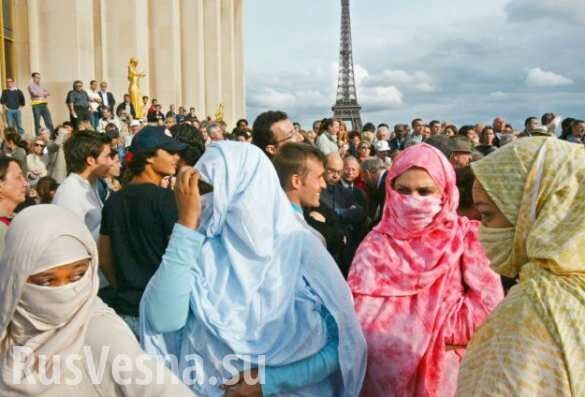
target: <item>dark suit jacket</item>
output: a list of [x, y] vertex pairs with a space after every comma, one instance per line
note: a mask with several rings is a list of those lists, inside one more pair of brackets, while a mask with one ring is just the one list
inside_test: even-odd
[[[110, 92], [106, 92], [108, 104], [109, 104], [109, 108], [113, 110], [115, 109], [115, 99], [112, 93]], [[99, 95], [102, 101], [102, 105], [103, 104], [106, 102], [103, 94], [102, 91], [98, 91], [98, 95]]]
[[[346, 239], [345, 232], [339, 221], [339, 220], [333, 209], [322, 201], [321, 202], [319, 208], [304, 208], [304, 217], [307, 223], [321, 234], [325, 240], [327, 249], [338, 265], [343, 274], [347, 275], [349, 264], [344, 261], [344, 248], [346, 244]], [[310, 214], [313, 210], [319, 213], [325, 218], [326, 222], [320, 222], [311, 217]]]
[[323, 201], [331, 208], [335, 211], [341, 223], [348, 226], [358, 226], [364, 222], [367, 216], [365, 206], [359, 201], [355, 193], [339, 183], [328, 187], [321, 193], [321, 200]]

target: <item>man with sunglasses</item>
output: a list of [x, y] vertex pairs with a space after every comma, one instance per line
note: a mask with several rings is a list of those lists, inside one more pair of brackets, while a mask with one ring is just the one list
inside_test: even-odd
[[35, 187], [39, 179], [47, 175], [48, 174], [46, 161], [43, 155], [43, 152], [46, 145], [45, 141], [41, 138], [37, 138], [33, 144], [31, 153], [27, 155], [26, 162], [27, 178], [31, 186]]
[[90, 99], [88, 93], [83, 88], [83, 83], [78, 80], [73, 83], [73, 90], [69, 91], [67, 95], [66, 101], [70, 114], [70, 120], [76, 130], [77, 130], [81, 121], [86, 121], [90, 120]]
[[9, 127], [16, 128], [19, 134], [23, 137], [25, 132], [22, 126], [21, 111], [20, 109], [25, 106], [25, 100], [23, 92], [17, 88], [14, 79], [10, 78], [6, 78], [7, 88], [2, 91], [0, 102], [3, 106], [7, 117], [7, 122]]
[[100, 295], [127, 323], [136, 335], [138, 330], [139, 303], [148, 282], [158, 267], [174, 226], [178, 218], [176, 202], [172, 190], [161, 187], [162, 182], [175, 175], [178, 167], [181, 152], [187, 149], [187, 145], [178, 141], [162, 126], [146, 126], [135, 135], [126, 155], [127, 168], [125, 177], [127, 184], [119, 191], [112, 194], [104, 204], [99, 242], [100, 266], [111, 285], [109, 289], [102, 291]]
[[253, 123], [252, 139], [252, 143], [259, 147], [270, 158], [274, 157], [278, 152], [280, 147], [286, 143], [299, 143], [303, 141], [302, 135], [295, 131], [294, 125], [289, 119], [287, 114], [282, 111], [267, 111], [260, 114]]

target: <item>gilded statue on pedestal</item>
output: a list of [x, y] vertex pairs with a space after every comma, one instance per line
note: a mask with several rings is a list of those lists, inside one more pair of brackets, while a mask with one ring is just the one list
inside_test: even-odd
[[128, 69], [128, 76], [129, 86], [128, 91], [130, 99], [135, 111], [137, 119], [144, 119], [144, 110], [143, 106], [142, 95], [140, 91], [139, 79], [145, 77], [146, 75], [137, 71], [138, 61], [134, 56], [129, 60]]
[[215, 119], [218, 123], [219, 122], [224, 120], [224, 107], [223, 103], [220, 103], [218, 107], [218, 109], [215, 114]]

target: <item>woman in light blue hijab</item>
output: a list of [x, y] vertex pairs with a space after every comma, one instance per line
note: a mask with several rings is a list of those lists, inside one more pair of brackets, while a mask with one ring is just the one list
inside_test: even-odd
[[176, 224], [161, 265], [146, 289], [141, 304], [141, 338], [146, 351], [166, 359], [174, 355], [178, 361], [171, 368], [199, 395], [220, 396], [225, 392], [218, 385], [250, 366], [259, 370], [263, 395], [320, 396], [358, 396], [364, 376], [366, 361], [366, 345], [354, 312], [350, 291], [335, 263], [319, 240], [298, 221], [268, 158], [256, 146], [231, 142], [222, 142], [211, 145], [195, 167], [201, 179], [213, 187], [214, 191], [201, 195], [201, 220], [197, 230]]

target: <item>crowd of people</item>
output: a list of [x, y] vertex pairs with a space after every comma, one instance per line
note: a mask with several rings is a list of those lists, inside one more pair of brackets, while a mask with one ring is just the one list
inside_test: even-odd
[[[585, 121], [548, 114], [527, 119], [521, 132], [497, 116], [491, 125], [466, 125], [416, 118], [409, 124], [367, 124], [358, 132], [333, 117], [316, 121], [307, 131], [281, 111], [264, 111], [251, 126], [242, 118], [230, 132], [224, 121], [197, 117], [195, 109], [170, 105], [166, 114], [156, 99], [144, 98], [146, 118], [138, 121], [127, 94], [119, 105], [105, 82], [91, 81], [87, 92], [77, 80], [65, 99], [72, 118], [54, 127], [38, 72], [28, 88], [36, 129], [27, 135], [20, 120], [25, 98], [10, 78], [2, 95], [8, 126], [4, 131], [0, 161], [0, 395], [15, 396], [190, 396], [378, 396], [585, 395], [582, 379], [585, 354], [585, 237], [582, 218], [585, 213]], [[98, 377], [93, 370], [105, 354], [104, 370]]]

